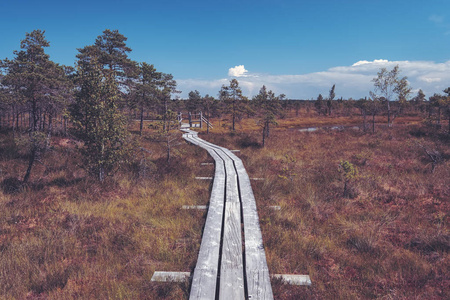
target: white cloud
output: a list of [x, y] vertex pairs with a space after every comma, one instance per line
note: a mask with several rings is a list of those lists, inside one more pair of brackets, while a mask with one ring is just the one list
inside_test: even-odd
[[[317, 98], [318, 94], [327, 95], [332, 85], [336, 83], [336, 98], [340, 97], [357, 99], [363, 97], [369, 96], [369, 92], [374, 88], [372, 80], [382, 67], [392, 69], [395, 65], [399, 65], [402, 76], [407, 76], [410, 84], [414, 91], [422, 89], [428, 97], [436, 93], [441, 93], [446, 88], [450, 86], [450, 61], [439, 63], [431, 61], [390, 61], [382, 59], [372, 61], [362, 60], [348, 66], [337, 66], [324, 71], [306, 74], [280, 75], [260, 74], [256, 75], [249, 72], [241, 65], [230, 69], [229, 75], [233, 77], [239, 77], [239, 83], [245, 95], [251, 97], [255, 95], [263, 85], [277, 94], [285, 93], [290, 99], [306, 99]], [[182, 97], [187, 97], [188, 92], [197, 89], [203, 95], [208, 93], [213, 96], [217, 96], [221, 86], [229, 84], [229, 78], [214, 80], [198, 80], [194, 79], [178, 80], [179, 89], [183, 91]]]
[[371, 62], [366, 60], [359, 61], [355, 63], [352, 65], [353, 67], [362, 65], [371, 64], [384, 64], [389, 62], [388, 60], [380, 59], [379, 60], [375, 60]]
[[434, 77], [436, 78], [430, 77], [422, 76], [417, 79], [427, 83], [439, 82], [443, 79], [439, 78]]
[[245, 68], [244, 65], [239, 65], [232, 68], [230, 68], [228, 72], [228, 75], [231, 77], [246, 77], [248, 72]]

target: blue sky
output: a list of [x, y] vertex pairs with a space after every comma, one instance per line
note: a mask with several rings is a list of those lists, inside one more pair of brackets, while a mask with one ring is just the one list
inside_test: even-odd
[[409, 80], [415, 92], [421, 87], [430, 96], [450, 85], [450, 0], [410, 1], [386, 0], [318, 0], [312, 1], [270, 0], [151, 1], [123, 0], [94, 1], [0, 0], [0, 9], [3, 13], [0, 22], [1, 29], [0, 58], [12, 58], [26, 32], [36, 29], [46, 30], [46, 36], [51, 45], [47, 51], [53, 60], [61, 64], [74, 65], [77, 49], [94, 43], [96, 37], [106, 29], [117, 29], [128, 38], [127, 45], [133, 49], [130, 56], [135, 61], [152, 63], [160, 71], [173, 74], [184, 97], [190, 91], [196, 89], [203, 95], [207, 93], [216, 97], [221, 85], [226, 83], [232, 78], [237, 78], [247, 96], [255, 95], [263, 83], [278, 94], [283, 93], [290, 98], [316, 98], [319, 93], [327, 95], [331, 85], [336, 84], [336, 96], [357, 98], [367, 96], [374, 85], [370, 82], [380, 67], [392, 68], [397, 63]]

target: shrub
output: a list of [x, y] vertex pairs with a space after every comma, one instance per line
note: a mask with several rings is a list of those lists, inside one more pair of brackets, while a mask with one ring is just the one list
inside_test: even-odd
[[358, 170], [356, 166], [355, 166], [351, 163], [347, 161], [342, 161], [341, 159], [339, 166], [339, 172], [341, 173], [344, 183], [344, 189], [343, 193], [344, 197], [349, 195], [349, 191], [348, 186], [350, 182], [358, 178]]

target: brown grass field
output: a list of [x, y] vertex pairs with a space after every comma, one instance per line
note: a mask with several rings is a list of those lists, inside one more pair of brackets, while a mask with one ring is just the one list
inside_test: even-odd
[[[399, 118], [392, 129], [379, 126], [374, 134], [352, 129], [299, 132], [298, 127], [361, 124], [360, 117], [313, 117], [289, 115], [272, 130], [264, 148], [260, 146], [261, 134], [253, 119], [242, 120], [235, 134], [218, 125], [208, 136], [202, 131], [200, 137], [231, 149], [238, 149], [250, 177], [260, 177], [266, 180], [253, 182], [268, 263], [271, 273], [309, 274], [313, 283], [311, 287], [285, 285], [275, 279], [272, 283], [275, 299], [450, 299], [449, 255], [450, 139], [446, 131], [437, 132], [420, 124], [420, 117]], [[189, 294], [189, 283], [151, 283], [150, 279], [154, 271], [194, 271], [206, 212], [180, 209], [182, 205], [208, 204], [210, 182], [195, 180], [195, 176], [212, 176], [214, 167], [199, 165], [212, 160], [203, 149], [184, 143], [176, 147], [170, 164], [165, 163], [163, 146], [142, 139], [143, 146], [151, 151], [136, 154], [134, 163], [124, 167], [102, 185], [86, 175], [80, 166], [76, 142], [56, 136], [52, 141], [52, 147], [34, 168], [28, 187], [14, 193], [8, 190], [16, 178], [23, 176], [27, 163], [26, 156], [18, 150], [10, 133], [2, 132], [0, 138], [0, 179], [3, 189], [0, 198], [0, 299], [186, 299]], [[344, 195], [344, 176], [339, 170], [340, 161], [348, 161], [358, 168], [358, 176], [348, 181], [348, 189]], [[437, 151], [443, 159], [431, 173], [432, 164], [424, 149]], [[280, 211], [270, 210], [271, 205], [281, 205]]]

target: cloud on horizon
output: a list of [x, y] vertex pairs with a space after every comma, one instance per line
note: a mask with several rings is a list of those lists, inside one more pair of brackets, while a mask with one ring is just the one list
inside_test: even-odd
[[247, 75], [245, 75], [249, 72], [245, 69], [244, 65], [239, 65], [232, 68], [230, 68], [228, 72], [228, 76], [233, 77], [247, 77]]
[[350, 98], [357, 99], [368, 96], [373, 89], [373, 84], [372, 80], [382, 68], [392, 69], [395, 65], [399, 65], [402, 76], [407, 76], [413, 91], [413, 95], [421, 88], [428, 97], [436, 93], [441, 93], [446, 88], [450, 86], [450, 61], [439, 63], [431, 61], [390, 61], [383, 59], [378, 59], [373, 61], [361, 60], [349, 66], [339, 66], [331, 68], [325, 71], [306, 74], [286, 75], [254, 74], [245, 69], [244, 65], [237, 66], [229, 69], [228, 78], [213, 80], [181, 79], [177, 80], [179, 88], [182, 92], [181, 98], [185, 98], [190, 91], [197, 90], [203, 95], [208, 94], [216, 97], [222, 85], [227, 85], [233, 76], [237, 78], [244, 94], [249, 97], [255, 96], [263, 85], [277, 94], [285, 93], [288, 99], [316, 99], [319, 93], [326, 96], [332, 85], [336, 83], [336, 97]]

